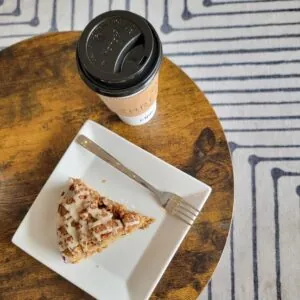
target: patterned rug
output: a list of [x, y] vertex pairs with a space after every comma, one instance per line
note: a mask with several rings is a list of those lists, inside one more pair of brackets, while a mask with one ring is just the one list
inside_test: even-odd
[[235, 213], [232, 230], [220, 262], [211, 281], [201, 295], [199, 299], [266, 300], [280, 299], [289, 300], [299, 299], [300, 289], [300, 138], [300, 0], [176, 0], [53, 0], [0, 0], [0, 49], [37, 34], [52, 31], [81, 30], [91, 18], [110, 9], [127, 9], [140, 14], [149, 19], [158, 31], [164, 44], [164, 53], [196, 81], [212, 103], [224, 127], [232, 151], [235, 175]]

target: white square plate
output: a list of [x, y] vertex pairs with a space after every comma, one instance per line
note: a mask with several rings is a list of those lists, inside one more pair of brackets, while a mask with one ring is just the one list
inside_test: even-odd
[[[183, 222], [165, 212], [150, 192], [73, 141], [37, 197], [12, 239], [13, 243], [38, 260], [71, 282], [98, 299], [109, 300], [141, 300], [149, 297], [189, 229]], [[56, 216], [58, 199], [69, 177], [77, 177], [83, 179], [87, 184], [96, 189], [103, 195], [124, 204], [129, 208], [155, 218], [155, 222], [147, 230], [140, 230], [115, 242], [101, 253], [97, 254], [78, 264], [73, 265], [64, 263], [58, 251], [56, 233]], [[177, 193], [199, 209], [203, 206], [211, 191], [210, 187], [177, 169], [131, 143], [114, 133], [92, 121], [87, 121], [79, 132], [93, 140], [131, 169], [161, 190]]]

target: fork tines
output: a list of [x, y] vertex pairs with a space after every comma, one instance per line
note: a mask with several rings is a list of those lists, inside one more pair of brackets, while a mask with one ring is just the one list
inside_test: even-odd
[[181, 199], [182, 200], [178, 201], [172, 213], [188, 225], [191, 226], [197, 217], [200, 211], [192, 205], [185, 201]]

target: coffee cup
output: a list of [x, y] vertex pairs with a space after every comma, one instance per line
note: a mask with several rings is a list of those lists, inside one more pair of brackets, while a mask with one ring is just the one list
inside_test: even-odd
[[163, 55], [161, 42], [153, 26], [144, 18], [136, 14], [126, 11], [115, 10], [99, 15], [88, 24], [82, 33], [77, 45], [76, 58], [79, 73], [82, 79], [101, 99], [110, 110], [117, 114], [122, 121], [130, 125], [138, 125], [145, 124], [155, 115], [158, 90], [158, 78]]

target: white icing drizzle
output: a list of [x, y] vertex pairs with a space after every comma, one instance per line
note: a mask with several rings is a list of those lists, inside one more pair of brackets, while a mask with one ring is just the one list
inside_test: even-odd
[[[115, 203], [107, 198], [101, 198], [97, 192], [89, 188], [79, 179], [71, 179], [68, 189], [62, 193], [60, 200], [57, 221], [57, 233], [59, 244], [59, 248], [61, 252], [68, 250], [74, 255], [80, 254], [80, 250], [84, 253], [88, 253], [90, 245], [100, 244], [105, 235], [119, 235], [123, 233], [125, 228], [140, 225], [140, 219], [137, 214], [127, 211], [121, 207], [125, 213], [127, 217], [122, 220], [114, 219], [113, 213], [110, 211]], [[65, 257], [67, 261], [69, 257]]]
[[140, 224], [140, 220], [136, 220], [128, 222], [125, 223], [125, 227], [130, 227], [135, 226]]
[[[59, 213], [57, 224], [57, 228], [64, 228], [66, 232], [63, 234], [58, 229], [59, 249], [62, 251], [68, 249], [72, 251], [80, 244], [84, 251], [87, 251], [88, 243], [92, 234], [98, 241], [101, 241], [101, 235], [112, 232], [112, 228], [108, 226], [103, 230], [97, 233], [90, 230], [94, 227], [100, 225], [105, 225], [112, 219], [113, 214], [103, 208], [99, 209], [97, 205], [98, 204], [97, 199], [100, 195], [89, 189], [79, 180], [75, 180], [71, 179], [70, 182], [69, 189], [62, 194], [60, 201], [60, 203], [67, 212], [62, 217]], [[89, 221], [90, 215], [93, 219], [93, 221]]]

